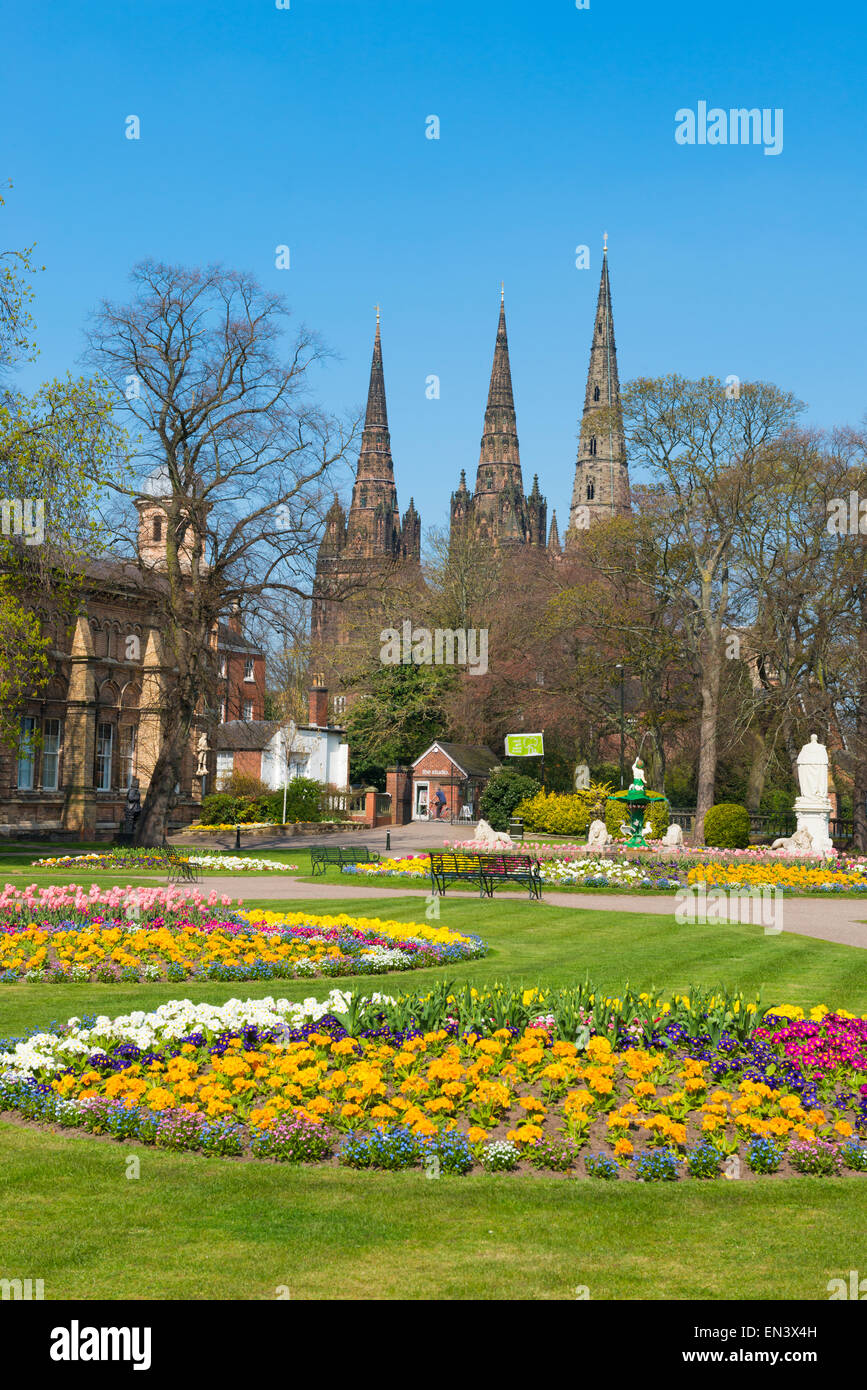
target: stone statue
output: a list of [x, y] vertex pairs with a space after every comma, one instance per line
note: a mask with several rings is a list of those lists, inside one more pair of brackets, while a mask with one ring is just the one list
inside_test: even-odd
[[771, 851], [781, 851], [791, 855], [814, 854], [818, 848], [809, 829], [805, 827], [801, 827], [794, 832], [792, 836], [778, 838], [770, 846]]
[[197, 745], [197, 760], [196, 775], [200, 777], [206, 776], [208, 771], [207, 765], [208, 743], [207, 733], [203, 730], [198, 736]]
[[675, 848], [682, 848], [683, 844], [683, 834], [682, 827], [676, 823], [671, 823], [667, 828], [662, 838], [662, 842], [666, 847]]
[[587, 849], [601, 849], [607, 847], [612, 841], [612, 837], [608, 830], [604, 821], [599, 818], [591, 822], [588, 833]]
[[474, 843], [484, 848], [496, 849], [512, 847], [514, 842], [508, 833], [495, 831], [488, 822], [483, 819], [478, 822], [473, 838]]
[[826, 746], [818, 742], [818, 736], [814, 734], [810, 736], [810, 742], [802, 747], [797, 758], [798, 778], [802, 797], [826, 800], [828, 796], [829, 762]]
[[589, 766], [585, 763], [580, 763], [576, 765], [574, 772], [574, 788], [576, 792], [590, 787], [590, 771]]
[[136, 827], [136, 823], [141, 811], [139, 784], [138, 778], [133, 778], [128, 790], [125, 804], [123, 830], [124, 834], [132, 835]]
[[633, 778], [632, 789], [646, 790], [646, 782], [644, 765], [639, 756], [632, 766]]

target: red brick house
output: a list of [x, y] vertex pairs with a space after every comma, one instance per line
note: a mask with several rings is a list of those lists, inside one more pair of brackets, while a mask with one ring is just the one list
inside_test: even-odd
[[501, 766], [500, 760], [488, 747], [465, 745], [437, 740], [411, 765], [412, 779], [411, 815], [413, 820], [427, 820], [430, 811], [435, 811], [437, 790], [441, 788], [446, 799], [440, 817], [445, 820], [462, 818], [469, 821], [478, 819], [478, 801], [485, 786], [493, 773]]

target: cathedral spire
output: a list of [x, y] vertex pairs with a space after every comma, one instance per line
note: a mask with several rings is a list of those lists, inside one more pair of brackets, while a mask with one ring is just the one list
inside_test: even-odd
[[551, 552], [560, 555], [561, 549], [558, 525], [556, 515], [556, 510], [553, 510], [547, 549]]
[[377, 306], [377, 319], [365, 419], [347, 527], [347, 544], [369, 556], [397, 554], [400, 546], [400, 525], [386, 404], [379, 310]]
[[594, 324], [569, 523], [569, 533], [586, 529], [588, 522], [630, 510], [630, 499], [615, 340], [606, 233], [603, 251], [601, 276]]

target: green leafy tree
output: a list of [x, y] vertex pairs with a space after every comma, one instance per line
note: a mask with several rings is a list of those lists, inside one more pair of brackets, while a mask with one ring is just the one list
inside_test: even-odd
[[352, 780], [362, 780], [384, 788], [385, 767], [417, 758], [435, 738], [442, 736], [446, 726], [444, 700], [453, 679], [452, 673], [442, 667], [419, 665], [382, 665], [371, 672], [366, 692], [351, 705], [346, 720]]

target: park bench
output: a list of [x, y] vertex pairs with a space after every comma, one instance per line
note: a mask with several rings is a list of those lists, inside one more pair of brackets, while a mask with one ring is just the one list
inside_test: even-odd
[[321, 872], [324, 875], [329, 864], [340, 866], [352, 864], [375, 863], [379, 862], [380, 857], [378, 852], [369, 850], [366, 846], [354, 847], [326, 846], [321, 848], [315, 848], [311, 850], [312, 877]]
[[177, 848], [165, 843], [161, 848], [165, 866], [170, 882], [198, 882], [200, 877], [199, 866], [183, 858]]
[[432, 892], [444, 895], [447, 883], [462, 880], [470, 881], [478, 884], [480, 896], [492, 897], [496, 883], [510, 881], [526, 883], [530, 898], [541, 899], [542, 882], [538, 862], [528, 855], [444, 853], [433, 853], [429, 854], [431, 869]]

